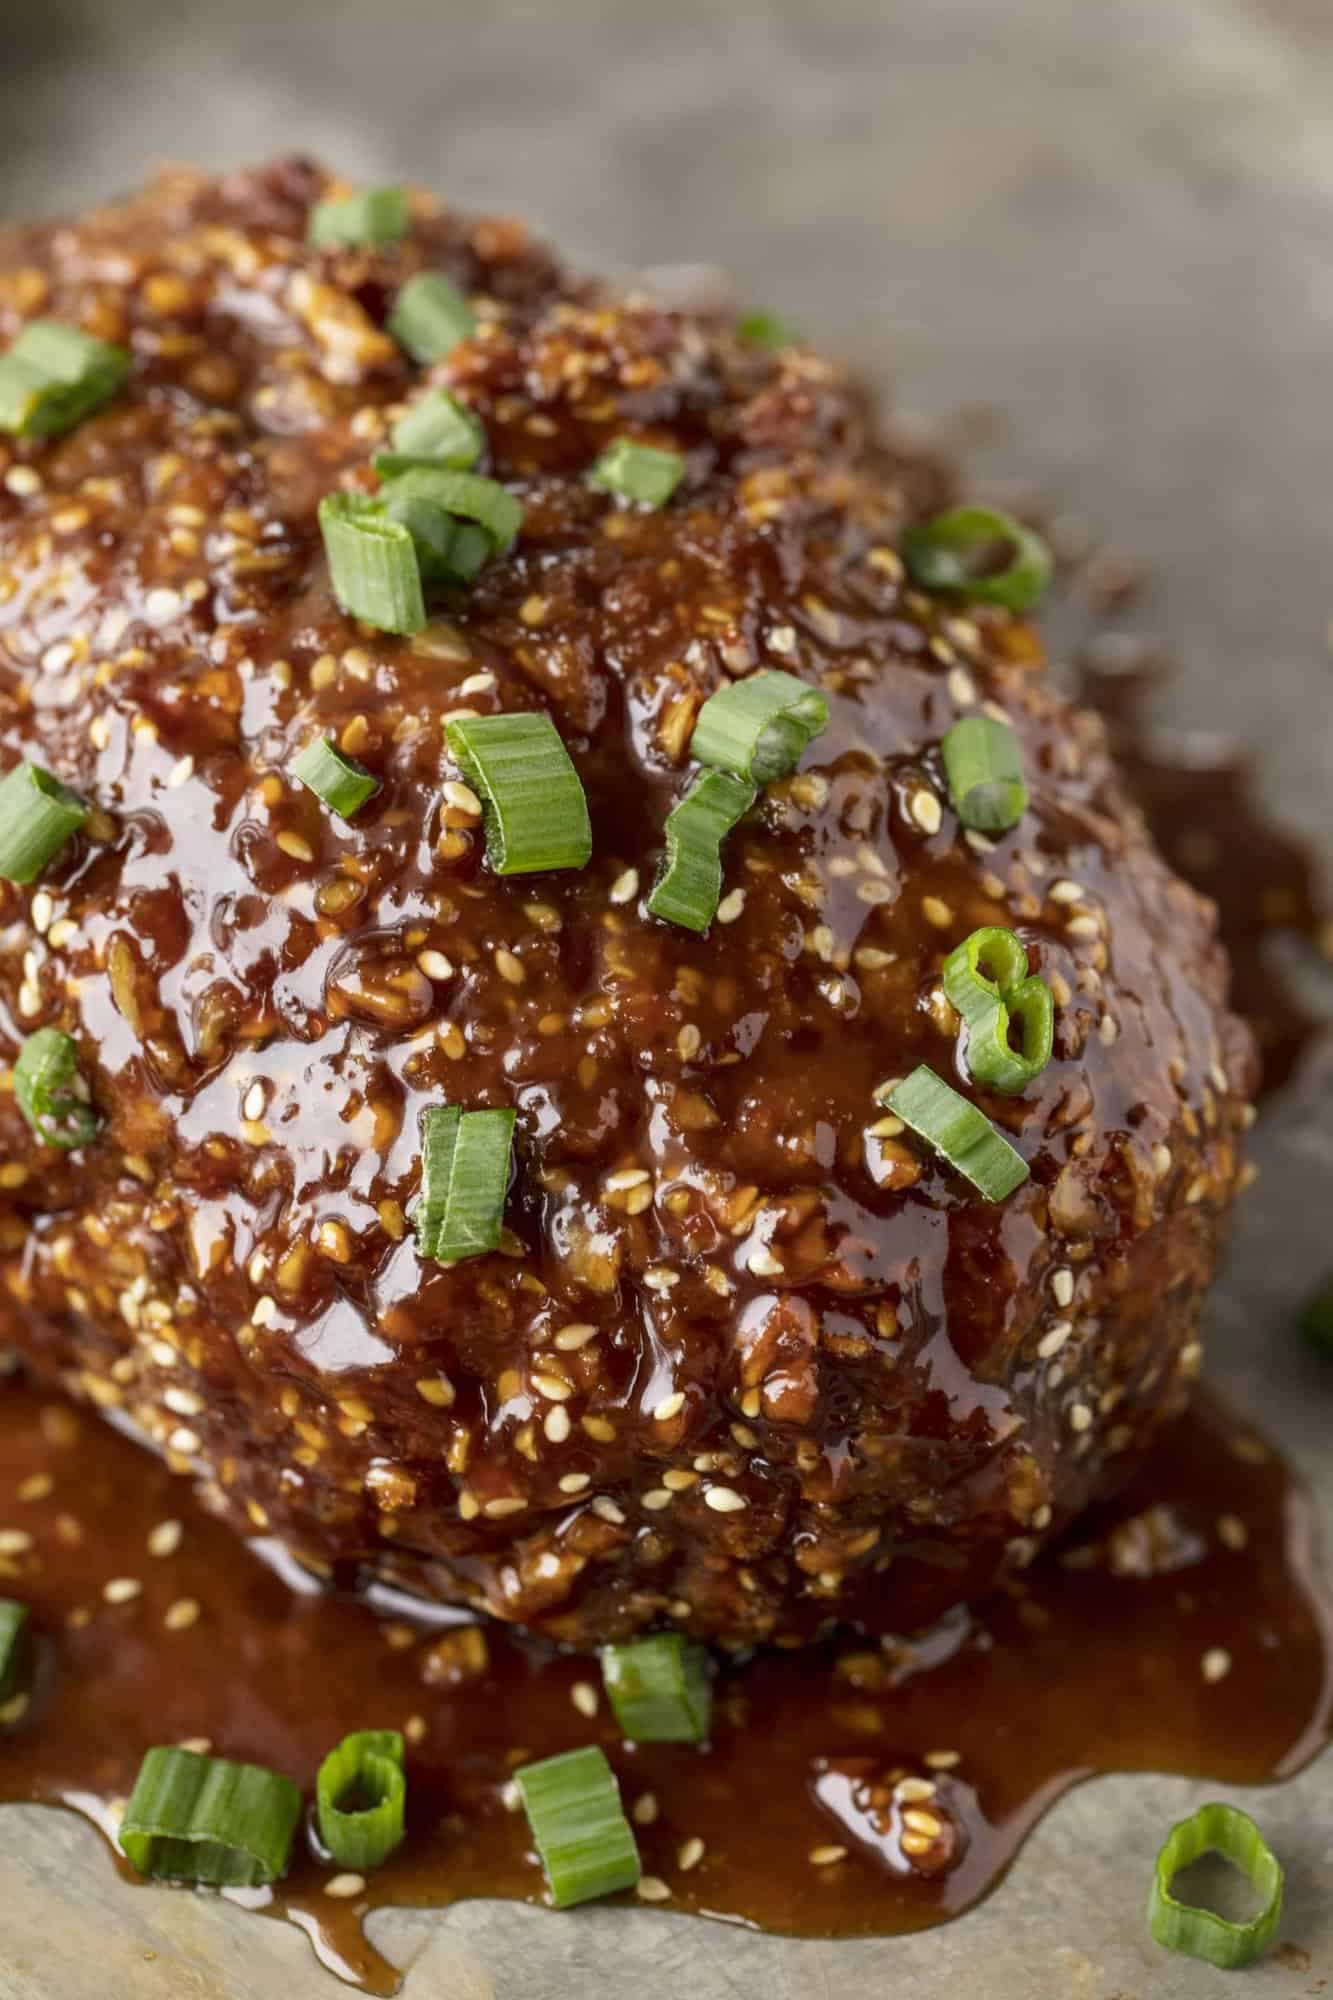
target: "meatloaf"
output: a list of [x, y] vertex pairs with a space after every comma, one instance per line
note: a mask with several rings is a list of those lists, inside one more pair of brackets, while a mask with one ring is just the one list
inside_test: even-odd
[[[995, 1583], [1120, 1477], [1184, 1400], [1199, 1366], [1198, 1318], [1238, 1179], [1253, 1049], [1231, 1013], [1212, 907], [1168, 871], [1116, 779], [1098, 722], [1052, 691], [1035, 626], [1005, 606], [917, 586], [903, 561], [903, 532], [951, 499], [950, 474], [875, 418], [860, 387], [803, 343], [754, 338], [727, 313], [683, 311], [643, 290], [569, 278], [516, 220], [468, 217], [419, 192], [395, 241], [309, 243], [311, 205], [347, 191], [305, 160], [215, 178], [173, 169], [137, 197], [0, 239], [0, 345], [33, 319], [68, 323], [131, 354], [128, 381], [60, 437], [0, 437], [0, 765], [38, 764], [89, 803], [87, 820], [35, 882], [0, 884], [0, 1171], [4, 1333], [32, 1367], [135, 1431], [236, 1526], [339, 1582], [379, 1578], [585, 1646], [666, 1624], [728, 1646], [805, 1641], [838, 1621], [908, 1631]], [[482, 470], [522, 503], [518, 540], [404, 635], [356, 621], [335, 599], [316, 509], [330, 492], [373, 493], [371, 461], [414, 396], [444, 387], [485, 427]], [[729, 835], [717, 913], [697, 934], [646, 908], [703, 701], [763, 668], [821, 688], [829, 724]], [[448, 748], [449, 720], [512, 711], [550, 716], [583, 783], [593, 838], [587, 866], [510, 877], [488, 865], [481, 801]], [[972, 930], [1011, 928], [1055, 998], [1052, 1060], [1019, 1095], [968, 1078], [941, 964]], [[512, 1181], [497, 1249], [448, 1264], [418, 1252], [422, 1113], [438, 1105], [515, 1111]], [[892, 1083], [923, 1063], [954, 1082], [1027, 1163], [1023, 1185], [992, 1202], [885, 1106]], [[940, 755], [947, 731], [976, 714], [1013, 727], [1031, 795], [1019, 824], [989, 835], [959, 822]], [[98, 1129], [83, 1145], [47, 1145], [25, 1118], [8, 1066], [39, 1027], [72, 1035]], [[469, 301], [472, 331], [424, 368], [387, 329], [407, 278], [442, 271]], [[587, 478], [605, 447], [623, 437], [681, 456], [684, 476], [665, 505], [627, 502]], [[300, 748], [323, 735], [375, 777], [374, 798], [345, 821], [291, 773]]]

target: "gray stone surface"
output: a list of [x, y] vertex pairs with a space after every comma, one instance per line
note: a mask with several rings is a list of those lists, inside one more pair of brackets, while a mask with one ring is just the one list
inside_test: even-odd
[[[1146, 616], [1182, 664], [1166, 703], [1175, 719], [1224, 725], [1257, 747], [1272, 801], [1333, 836], [1333, 678], [1324, 638], [1333, 603], [1333, 256], [1333, 11], [1324, 0], [1005, 0], [678, 0], [669, 8], [608, 0], [450, 5], [448, 0], [241, 0], [207, 8], [196, 0], [7, 0], [0, 96], [0, 204], [13, 211], [64, 206], [135, 179], [161, 156], [224, 164], [302, 146], [369, 177], [410, 172], [459, 200], [521, 208], [588, 261], [659, 264], [704, 258], [731, 268], [743, 297], [774, 303], [936, 420], [965, 404], [995, 404], [1010, 422], [982, 466], [1029, 483], [1156, 568]], [[379, 1939], [410, 1972], [407, 1997], [617, 2000], [640, 1989], [714, 2000], [762, 1991], [775, 2000], [830, 2000], [835, 1991], [1020, 2000], [1195, 2000], [1234, 1990], [1224, 1974], [1160, 1953], [1144, 1938], [1141, 1898], [1161, 1828], [1210, 1789], [1167, 1779], [1117, 1778], [1090, 1784], [1050, 1815], [997, 1895], [955, 1926], [914, 1938], [855, 1945], [775, 1940], [638, 1910], [559, 1916], [490, 1904], [382, 1921]], [[319, 1999], [333, 1990], [297, 1935], [194, 1896], [125, 1890], [76, 1822], [12, 1811], [0, 1818], [0, 1992], [4, 2000]], [[1326, 1050], [1261, 1122], [1254, 1151], [1263, 1169], [1210, 1314], [1211, 1373], [1276, 1433], [1321, 1490], [1326, 1529], [1333, 1521], [1333, 1382], [1288, 1337], [1293, 1306], [1331, 1258], [1333, 1052]], [[1253, 1804], [1290, 1866], [1285, 1937], [1309, 1954], [1246, 1972], [1244, 1993], [1296, 2000], [1333, 1976], [1333, 1767], [1328, 1759]]]

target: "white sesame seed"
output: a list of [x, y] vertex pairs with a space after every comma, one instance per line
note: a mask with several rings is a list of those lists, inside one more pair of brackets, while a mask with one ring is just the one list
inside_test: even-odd
[[39, 890], [32, 896], [30, 909], [32, 925], [40, 933], [45, 933], [50, 925], [54, 912], [54, 904], [51, 895], [46, 890]]
[[894, 1798], [902, 1804], [921, 1803], [936, 1797], [937, 1787], [935, 1781], [917, 1776], [910, 1775], [898, 1780], [894, 1787]]
[[255, 1081], [249, 1086], [242, 1103], [242, 1117], [252, 1123], [262, 1118], [266, 1101], [266, 1085], [261, 1081]]
[[1075, 1287], [1073, 1271], [1067, 1267], [1059, 1267], [1052, 1273], [1051, 1286], [1053, 1296], [1057, 1304], [1066, 1308], [1072, 1303]]
[[1155, 1174], [1160, 1178], [1164, 1177], [1170, 1170], [1173, 1162], [1173, 1158], [1170, 1148], [1162, 1142], [1153, 1145], [1151, 1158]]
[[616, 879], [609, 890], [609, 900], [615, 905], [624, 905], [632, 901], [638, 893], [639, 885], [638, 871], [632, 867], [624, 870]]
[[658, 1816], [658, 1801], [653, 1793], [645, 1792], [635, 1801], [631, 1810], [631, 1817], [637, 1824], [646, 1825], [654, 1823]]
[[482, 1511], [488, 1518], [505, 1518], [522, 1510], [527, 1503], [521, 1498], [516, 1496], [500, 1496], [485, 1503]]
[[642, 1494], [641, 1503], [644, 1508], [650, 1511], [659, 1511], [670, 1505], [673, 1497], [671, 1491], [665, 1488], [655, 1488]]
[[166, 1629], [170, 1631], [185, 1630], [195, 1624], [201, 1614], [201, 1608], [197, 1600], [186, 1596], [173, 1602], [166, 1611], [163, 1622]]
[[1086, 892], [1081, 884], [1066, 878], [1062, 878], [1051, 885], [1048, 894], [1051, 900], [1058, 903], [1069, 904], [1076, 903], [1084, 899]]
[[961, 1761], [961, 1753], [946, 1749], [927, 1752], [923, 1760], [929, 1768], [944, 1770], [954, 1769]]
[[13, 466], [6, 474], [4, 483], [8, 491], [17, 496], [23, 497], [32, 495], [41, 490], [43, 482], [39, 474], [34, 468], [24, 465]]
[[172, 789], [178, 789], [188, 782], [194, 771], [194, 757], [186, 753], [172, 767], [166, 778], [166, 787]]
[[559, 1490], [567, 1494], [576, 1494], [584, 1491], [591, 1482], [589, 1474], [576, 1472], [563, 1475], [558, 1482]]
[[561, 1443], [568, 1439], [571, 1429], [571, 1421], [567, 1409], [561, 1404], [557, 1404], [547, 1413], [542, 1427], [546, 1438], [553, 1443]]
[[1106, 1046], [1112, 1046], [1118, 1038], [1120, 1032], [1118, 1023], [1110, 1013], [1102, 1015], [1098, 1025], [1098, 1033], [1100, 1041]]
[[1219, 1517], [1217, 1524], [1219, 1538], [1225, 1546], [1235, 1551], [1244, 1549], [1248, 1542], [1248, 1531], [1243, 1521], [1235, 1515], [1226, 1514]]
[[656, 1422], [668, 1422], [684, 1408], [685, 1396], [683, 1392], [677, 1391], [660, 1400], [654, 1408], [653, 1417]]
[[648, 1182], [651, 1177], [646, 1169], [639, 1168], [630, 1168], [617, 1171], [607, 1176], [603, 1184], [606, 1191], [612, 1193], [627, 1191]]
[[583, 1347], [598, 1334], [596, 1326], [590, 1323], [571, 1323], [556, 1331], [552, 1343], [555, 1348], [562, 1351], [573, 1351]]
[[127, 1577], [117, 1577], [109, 1580], [103, 1587], [102, 1596], [108, 1603], [119, 1604], [128, 1602], [141, 1595], [142, 1585], [138, 1579]]
[[468, 785], [459, 781], [446, 781], [442, 788], [442, 794], [446, 804], [455, 809], [475, 817], [480, 817], [482, 809], [481, 802], [474, 790]]
[[362, 1893], [366, 1886], [365, 1878], [360, 1874], [352, 1872], [342, 1872], [328, 1879], [323, 1886], [324, 1895], [337, 1899], [349, 1899]]
[[1079, 1402], [1071, 1406], [1069, 1413], [1070, 1428], [1077, 1432], [1087, 1431], [1093, 1425], [1093, 1413], [1090, 1407], [1086, 1404]]
[[597, 1692], [592, 1683], [585, 1681], [580, 1681], [573, 1684], [570, 1690], [571, 1702], [580, 1713], [587, 1718], [592, 1718], [598, 1713], [599, 1703]]
[[626, 1519], [624, 1512], [615, 1502], [605, 1495], [599, 1495], [591, 1503], [592, 1511], [604, 1520], [613, 1525], [623, 1525]]
[[928, 835], [932, 835], [938, 831], [942, 822], [942, 806], [934, 792], [922, 787], [913, 792], [908, 801], [908, 810], [915, 823]]
[[459, 685], [457, 692], [463, 696], [491, 691], [496, 685], [496, 676], [489, 672], [480, 672], [469, 676]]
[[671, 1892], [668, 1886], [661, 1878], [651, 1875], [645, 1875], [640, 1877], [636, 1887], [636, 1894], [640, 1900], [651, 1903], [669, 1900]]
[[177, 591], [163, 586], [149, 591], [143, 602], [143, 614], [152, 623], [165, 623], [178, 616], [183, 606], [183, 599]]
[[758, 1275], [777, 1276], [784, 1272], [785, 1266], [766, 1243], [758, 1241], [751, 1250], [748, 1259], [748, 1269]]
[[154, 1558], [168, 1558], [180, 1548], [183, 1535], [182, 1523], [178, 1520], [168, 1519], [156, 1525], [146, 1539], [147, 1552]]
[[14, 1556], [24, 1554], [32, 1548], [33, 1537], [25, 1531], [14, 1529], [0, 1530], [0, 1556]]
[[722, 1513], [736, 1512], [746, 1509], [748, 1503], [744, 1497], [733, 1488], [720, 1485], [714, 1485], [707, 1488], [704, 1494], [705, 1504], [715, 1511]]
[[1053, 1323], [1036, 1347], [1039, 1358], [1049, 1359], [1063, 1347], [1073, 1331], [1072, 1322], [1063, 1319]]
[[1201, 1661], [1201, 1670], [1204, 1680], [1210, 1684], [1216, 1684], [1226, 1677], [1231, 1670], [1232, 1660], [1230, 1653], [1224, 1648], [1217, 1647], [1207, 1650], [1203, 1655]]
[[200, 1450], [200, 1439], [194, 1431], [185, 1426], [179, 1426], [171, 1432], [167, 1440], [168, 1449], [179, 1456], [190, 1457]]
[[204, 1407], [203, 1399], [191, 1391], [172, 1385], [163, 1390], [162, 1403], [176, 1414], [184, 1416], [193, 1416], [201, 1413]]
[[809, 1853], [809, 1859], [812, 1864], [818, 1867], [834, 1865], [845, 1859], [848, 1851], [845, 1846], [834, 1844], [815, 1846]]
[[1071, 918], [1065, 928], [1067, 935], [1082, 939], [1096, 939], [1100, 937], [1101, 929], [1098, 919], [1088, 913]]
[[723, 925], [731, 924], [740, 916], [745, 906], [746, 894], [744, 889], [737, 888], [731, 891], [720, 901], [716, 913], [716, 920]]
[[445, 980], [452, 976], [454, 969], [452, 962], [444, 953], [434, 949], [426, 949], [418, 954], [417, 963], [420, 970], [431, 980]]
[[705, 1854], [705, 1843], [702, 1838], [695, 1836], [684, 1841], [678, 1850], [677, 1857], [678, 1866], [684, 1872], [688, 1872], [697, 1866]]
[[531, 1379], [533, 1388], [545, 1399], [560, 1402], [568, 1400], [572, 1393], [571, 1385], [557, 1376], [539, 1372], [532, 1375]]

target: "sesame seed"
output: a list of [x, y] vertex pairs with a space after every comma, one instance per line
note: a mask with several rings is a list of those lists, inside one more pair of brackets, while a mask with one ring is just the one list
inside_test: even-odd
[[1066, 926], [1066, 934], [1081, 939], [1096, 939], [1100, 937], [1101, 928], [1097, 918], [1089, 914], [1073, 917]]
[[559, 1377], [544, 1373], [534, 1373], [531, 1378], [533, 1388], [547, 1400], [562, 1402], [568, 1400], [572, 1393], [571, 1385]]
[[258, 1121], [262, 1116], [266, 1101], [266, 1089], [263, 1081], [255, 1081], [248, 1089], [242, 1103], [242, 1116], [248, 1121]]
[[634, 1188], [649, 1181], [651, 1175], [643, 1168], [631, 1168], [615, 1172], [607, 1176], [603, 1185], [607, 1192], [619, 1192]]
[[481, 801], [473, 789], [463, 782], [452, 780], [446, 782], [441, 789], [445, 803], [454, 809], [474, 817], [480, 817], [482, 810]]
[[165, 623], [178, 616], [183, 606], [183, 599], [177, 591], [163, 586], [149, 591], [143, 602], [144, 615], [151, 623]]
[[706, 1850], [705, 1843], [702, 1838], [695, 1836], [684, 1841], [678, 1849], [677, 1857], [678, 1867], [686, 1873], [696, 1867], [702, 1859]]
[[668, 1422], [684, 1408], [685, 1396], [683, 1392], [677, 1391], [660, 1400], [653, 1410], [653, 1419], [658, 1422]]
[[513, 952], [504, 947], [498, 947], [494, 954], [494, 962], [502, 978], [508, 983], [519, 986], [525, 982], [526, 974], [522, 963]]
[[638, 893], [639, 885], [638, 871], [631, 867], [625, 869], [616, 879], [609, 892], [609, 900], [614, 904], [621, 905], [630, 903]]
[[631, 1817], [637, 1824], [646, 1825], [654, 1823], [658, 1816], [658, 1804], [655, 1794], [645, 1791], [634, 1803], [631, 1810]]
[[171, 789], [178, 789], [188, 782], [194, 771], [194, 757], [186, 753], [173, 765], [166, 779], [166, 786]]
[[573, 1495], [584, 1491], [591, 1482], [589, 1474], [574, 1472], [562, 1476], [558, 1482], [559, 1490], [565, 1493]]
[[902, 1804], [920, 1803], [932, 1799], [936, 1796], [937, 1786], [933, 1780], [910, 1775], [899, 1780], [894, 1787], [894, 1798]]
[[751, 1250], [748, 1260], [748, 1267], [751, 1272], [759, 1275], [776, 1276], [784, 1273], [785, 1267], [781, 1259], [775, 1255], [768, 1245], [760, 1241]]
[[17, 496], [23, 497], [30, 496], [41, 490], [43, 482], [35, 468], [23, 465], [13, 466], [6, 474], [4, 483], [8, 491]]
[[113, 1604], [119, 1604], [131, 1601], [141, 1595], [142, 1585], [138, 1579], [127, 1577], [112, 1578], [103, 1586], [102, 1595], [106, 1602]]
[[726, 1486], [715, 1485], [707, 1488], [704, 1494], [705, 1504], [718, 1513], [729, 1513], [747, 1509], [748, 1503], [744, 1497], [734, 1489]]
[[1154, 1171], [1158, 1178], [1164, 1177], [1171, 1169], [1173, 1162], [1172, 1150], [1166, 1145], [1159, 1142], [1153, 1146], [1151, 1157]]
[[24, 1554], [33, 1547], [33, 1537], [25, 1531], [14, 1529], [0, 1530], [0, 1556], [12, 1556]]
[[590, 1720], [597, 1715], [599, 1706], [598, 1694], [592, 1683], [585, 1681], [580, 1681], [573, 1684], [570, 1690], [570, 1698], [577, 1711]]
[[642, 1496], [641, 1503], [644, 1508], [650, 1511], [660, 1511], [670, 1505], [673, 1496], [670, 1490], [663, 1488], [656, 1488], [645, 1492]]
[[1086, 892], [1082, 885], [1065, 877], [1053, 883], [1048, 892], [1050, 899], [1055, 902], [1065, 904], [1077, 903], [1085, 898]]
[[597, 1336], [597, 1327], [589, 1323], [570, 1323], [557, 1331], [553, 1337], [553, 1346], [560, 1351], [573, 1351], [579, 1349]]
[[163, 1622], [167, 1631], [175, 1631], [187, 1629], [196, 1623], [201, 1614], [201, 1607], [197, 1600], [186, 1596], [173, 1602], [166, 1611]]
[[679, 1030], [676, 1039], [677, 1052], [683, 1060], [688, 1061], [698, 1054], [702, 1041], [701, 1033], [696, 1024], [686, 1023]]
[[956, 706], [967, 707], [975, 704], [977, 697], [977, 690], [971, 676], [961, 666], [954, 666], [949, 673], [946, 684], [950, 698]]
[[1040, 1358], [1047, 1359], [1055, 1355], [1063, 1347], [1073, 1331], [1072, 1321], [1064, 1320], [1055, 1321], [1037, 1345], [1037, 1353]]
[[0, 1705], [0, 1724], [9, 1725], [19, 1721], [27, 1711], [31, 1697], [27, 1691], [21, 1690]]
[[923, 914], [931, 925], [940, 929], [950, 928], [954, 920], [952, 908], [938, 897], [927, 896], [922, 899], [921, 909]]
[[277, 835], [276, 846], [291, 858], [307, 862], [314, 861], [314, 852], [308, 841], [296, 833], [285, 830]]
[[651, 1875], [645, 1875], [640, 1877], [636, 1887], [636, 1894], [640, 1900], [652, 1903], [665, 1901], [670, 1899], [671, 1892], [668, 1886], [661, 1878]]
[[1067, 1307], [1072, 1303], [1075, 1286], [1073, 1271], [1067, 1267], [1060, 1267], [1052, 1273], [1051, 1285], [1052, 1293], [1057, 1304], [1063, 1307]]
[[931, 1769], [947, 1770], [955, 1768], [961, 1761], [961, 1753], [955, 1750], [946, 1749], [927, 1752], [923, 1760]]
[[912, 1831], [924, 1834], [931, 1838], [938, 1837], [942, 1830], [942, 1823], [936, 1815], [914, 1807], [902, 1812], [902, 1824]]
[[182, 1457], [191, 1457], [200, 1450], [200, 1440], [196, 1432], [185, 1426], [179, 1426], [172, 1431], [167, 1440], [168, 1449]]
[[1217, 1524], [1218, 1536], [1225, 1546], [1234, 1551], [1243, 1550], [1247, 1545], [1249, 1537], [1245, 1524], [1238, 1516], [1226, 1514], [1219, 1517]]
[[744, 889], [736, 888], [723, 897], [716, 910], [716, 920], [724, 925], [731, 924], [741, 915], [745, 905], [746, 893]]
[[21, 1482], [17, 1489], [17, 1498], [24, 1502], [35, 1502], [47, 1498], [54, 1489], [54, 1479], [47, 1473], [36, 1473]]
[[434, 980], [446, 980], [453, 974], [454, 968], [452, 963], [444, 953], [434, 949], [427, 949], [418, 954], [417, 965], [426, 976]]
[[486, 1502], [482, 1510], [488, 1518], [504, 1518], [523, 1510], [526, 1504], [524, 1499], [514, 1496], [502, 1496]]
[[568, 1439], [571, 1429], [571, 1422], [567, 1409], [561, 1404], [557, 1404], [547, 1413], [543, 1425], [544, 1434], [551, 1443], [562, 1443]]
[[1071, 1406], [1069, 1413], [1070, 1428], [1077, 1432], [1087, 1431], [1093, 1425], [1093, 1412], [1087, 1404], [1080, 1402]]
[[908, 813], [913, 820], [927, 835], [932, 835], [938, 831], [942, 823], [942, 809], [939, 799], [933, 791], [923, 787], [912, 793], [908, 801]]
[[1204, 1680], [1209, 1684], [1217, 1684], [1229, 1674], [1232, 1664], [1232, 1657], [1225, 1648], [1216, 1647], [1208, 1650], [1203, 1654], [1201, 1661], [1201, 1670]]
[[191, 1391], [172, 1385], [163, 1392], [162, 1400], [165, 1406], [178, 1415], [191, 1416], [199, 1414], [204, 1408], [203, 1399]]
[[360, 1874], [352, 1872], [342, 1872], [328, 1879], [323, 1886], [324, 1895], [337, 1899], [349, 1899], [362, 1893], [366, 1886], [365, 1878]]
[[32, 896], [30, 908], [32, 925], [40, 933], [45, 933], [51, 923], [54, 912], [54, 904], [50, 893], [44, 890], [39, 890]]
[[817, 1867], [830, 1866], [838, 1863], [846, 1858], [848, 1851], [845, 1846], [834, 1844], [816, 1846], [809, 1851], [809, 1861]]

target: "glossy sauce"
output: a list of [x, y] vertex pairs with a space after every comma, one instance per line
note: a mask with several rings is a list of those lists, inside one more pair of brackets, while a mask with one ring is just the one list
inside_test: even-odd
[[[29, 1601], [40, 1641], [31, 1704], [0, 1745], [3, 1797], [74, 1805], [109, 1832], [150, 1743], [206, 1739], [214, 1753], [280, 1768], [310, 1793], [321, 1756], [351, 1727], [400, 1727], [408, 1733], [409, 1835], [401, 1851], [350, 1900], [325, 1893], [336, 1871], [315, 1861], [299, 1832], [293, 1866], [279, 1892], [237, 1892], [235, 1899], [298, 1921], [327, 1965], [375, 1993], [393, 1992], [396, 1974], [361, 1934], [365, 1913], [384, 1904], [443, 1905], [480, 1894], [542, 1900], [543, 1879], [503, 1790], [515, 1764], [591, 1741], [606, 1747], [631, 1813], [651, 1794], [657, 1816], [636, 1826], [645, 1872], [667, 1886], [662, 1906], [810, 1934], [872, 1934], [925, 1928], [960, 1912], [993, 1885], [1043, 1811], [1073, 1783], [1096, 1772], [1153, 1768], [1246, 1784], [1293, 1773], [1329, 1740], [1331, 1609], [1315, 1582], [1308, 1502], [1258, 1436], [1205, 1396], [1144, 1467], [1133, 1491], [974, 1614], [956, 1614], [914, 1645], [864, 1643], [761, 1654], [719, 1680], [711, 1748], [625, 1745], [601, 1696], [595, 1662], [387, 1600], [296, 1590], [195, 1500], [189, 1485], [100, 1421], [13, 1378], [0, 1389], [3, 1523], [31, 1534], [31, 1551], [5, 1559], [0, 1589]], [[183, 1526], [177, 1551], [153, 1557], [148, 1538], [168, 1520]], [[127, 1602], [108, 1603], [105, 1586], [121, 1578], [142, 1586]], [[593, 1716], [575, 1704], [579, 1683], [598, 1695]], [[704, 1842], [702, 1859], [682, 1869], [689, 1841]], [[448, 1662], [482, 1670], [449, 1683]]]

